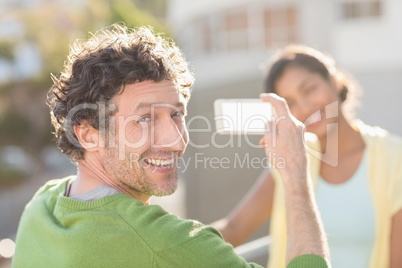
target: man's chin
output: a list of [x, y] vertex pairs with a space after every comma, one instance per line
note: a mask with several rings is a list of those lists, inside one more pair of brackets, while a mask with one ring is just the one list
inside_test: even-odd
[[154, 196], [167, 196], [173, 194], [176, 190], [178, 186], [177, 172], [173, 174], [170, 174], [170, 176], [163, 178], [158, 178], [158, 180], [153, 180], [153, 189], [151, 194]]
[[168, 196], [172, 194], [176, 191], [177, 187], [177, 183], [174, 185], [172, 185], [168, 187], [163, 187], [163, 189], [155, 189], [151, 194], [151, 195], [159, 197]]
[[174, 190], [170, 192], [166, 192], [158, 193], [153, 194], [153, 196], [160, 197], [169, 196], [171, 195], [176, 191]]

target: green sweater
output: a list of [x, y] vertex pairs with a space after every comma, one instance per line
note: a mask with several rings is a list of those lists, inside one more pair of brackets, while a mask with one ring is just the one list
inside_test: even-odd
[[[50, 181], [39, 190], [25, 209], [20, 222], [16, 242], [16, 248], [12, 267], [146, 267], [261, 267], [256, 264], [248, 263], [234, 252], [232, 246], [224, 242], [219, 232], [215, 229], [204, 225], [196, 221], [181, 219], [165, 211], [161, 207], [154, 205], [146, 206], [141, 202], [123, 194], [117, 194], [106, 196], [94, 201], [77, 201], [64, 196], [67, 182], [70, 178]], [[304, 267], [327, 267], [323, 259], [314, 255], [305, 255], [297, 258], [289, 264], [287, 268]]]

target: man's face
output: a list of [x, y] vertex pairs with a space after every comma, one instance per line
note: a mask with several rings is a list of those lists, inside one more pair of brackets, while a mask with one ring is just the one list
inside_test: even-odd
[[[100, 150], [101, 160], [108, 175], [120, 186], [137, 195], [149, 196], [153, 195], [160, 196], [172, 194], [177, 186], [177, 164], [179, 159], [183, 154], [188, 142], [188, 133], [185, 125], [186, 101], [178, 92], [176, 86], [170, 81], [166, 80], [161, 82], [148, 81], [127, 85], [122, 93], [114, 97], [111, 102], [117, 106], [117, 111], [111, 120], [115, 122], [115, 133], [110, 135], [105, 147]], [[113, 133], [113, 127], [109, 126], [109, 131]]]

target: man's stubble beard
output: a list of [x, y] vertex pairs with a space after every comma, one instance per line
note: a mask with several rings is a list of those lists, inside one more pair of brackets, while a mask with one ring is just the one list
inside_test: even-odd
[[[117, 148], [106, 147], [106, 155], [104, 159], [102, 159], [103, 164], [106, 171], [117, 184], [131, 192], [133, 191], [144, 194], [155, 196], [165, 196], [170, 195], [176, 191], [178, 178], [177, 173], [177, 165], [174, 171], [166, 174], [163, 183], [158, 184], [152, 181], [152, 179], [147, 176], [144, 169], [143, 155], [146, 155], [146, 152], [140, 155], [137, 154], [139, 153], [129, 152], [126, 147], [125, 156], [123, 160], [119, 160], [119, 152]], [[135, 160], [132, 160], [131, 154], [136, 154]]]

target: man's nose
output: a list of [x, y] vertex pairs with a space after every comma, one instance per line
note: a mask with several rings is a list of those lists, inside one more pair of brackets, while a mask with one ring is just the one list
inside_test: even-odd
[[154, 141], [151, 147], [169, 149], [173, 151], [180, 151], [185, 149], [187, 144], [188, 136], [186, 128], [184, 123], [177, 124], [174, 119], [169, 116], [161, 119], [155, 124], [153, 133]]

